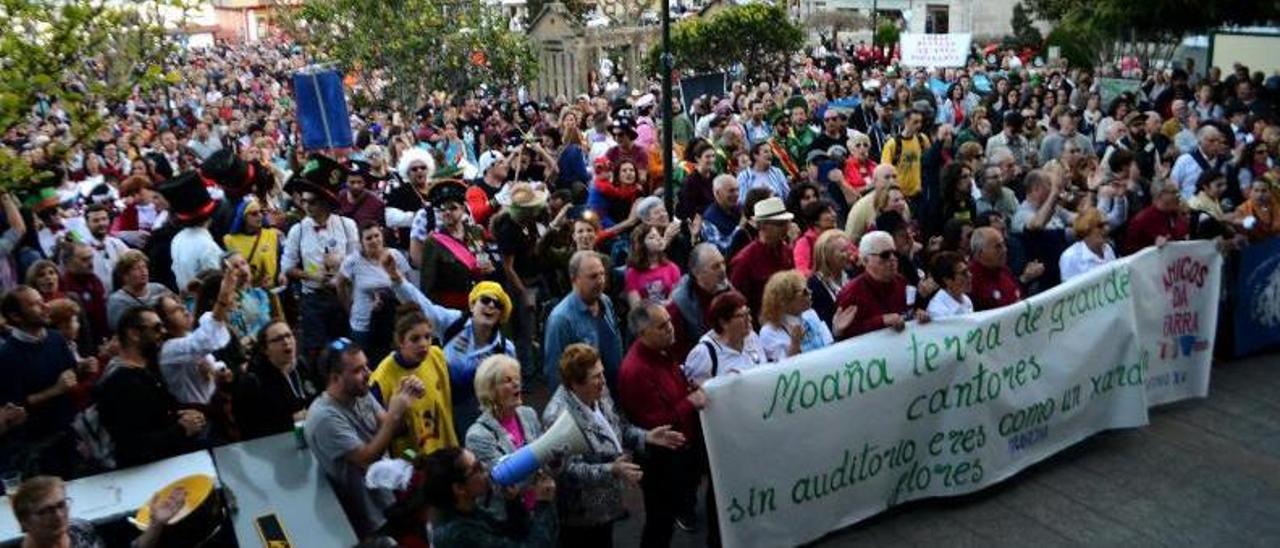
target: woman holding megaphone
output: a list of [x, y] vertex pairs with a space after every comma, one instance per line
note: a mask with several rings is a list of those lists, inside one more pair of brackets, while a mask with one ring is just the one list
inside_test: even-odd
[[585, 438], [585, 450], [580, 453], [566, 455], [558, 477], [558, 508], [560, 515], [562, 547], [612, 547], [613, 523], [624, 515], [622, 495], [624, 485], [637, 485], [642, 476], [642, 470], [625, 451], [643, 452], [647, 444], [672, 449], [682, 446], [685, 442], [684, 436], [667, 425], [645, 430], [629, 424], [614, 411], [614, 404], [607, 390], [603, 366], [598, 351], [587, 344], [576, 343], [566, 347], [560, 358], [559, 373], [562, 384], [555, 392], [542, 415], [543, 423], [550, 433], [559, 429], [555, 423], [565, 413]]
[[[464, 445], [486, 466], [493, 468], [505, 457], [528, 445], [543, 435], [542, 426], [534, 409], [523, 404], [521, 391], [522, 385], [519, 362], [507, 355], [493, 355], [480, 362], [474, 378], [475, 391], [482, 410], [480, 417], [467, 429]], [[532, 490], [531, 474], [510, 486], [521, 491], [521, 501], [526, 510], [533, 511], [536, 498]], [[500, 517], [505, 511], [505, 505], [498, 494], [494, 493], [482, 501], [489, 510]]]

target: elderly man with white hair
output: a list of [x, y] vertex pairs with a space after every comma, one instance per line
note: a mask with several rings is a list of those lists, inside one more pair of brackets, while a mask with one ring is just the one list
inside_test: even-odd
[[1171, 180], [1177, 184], [1183, 199], [1190, 199], [1196, 193], [1196, 182], [1205, 171], [1212, 171], [1225, 174], [1229, 156], [1221, 153], [1225, 150], [1225, 138], [1216, 127], [1209, 125], [1203, 125], [1197, 132], [1198, 147], [1194, 150], [1179, 156], [1170, 173]]
[[1044, 274], [1045, 270], [1044, 265], [1036, 260], [1028, 263], [1020, 276], [1015, 276], [1008, 265], [1008, 247], [1002, 232], [992, 227], [981, 227], [974, 230], [970, 240], [970, 263], [971, 289], [969, 293], [975, 310], [979, 311], [997, 308], [1014, 303], [1022, 299], [1025, 294], [1024, 285], [1029, 284]]
[[702, 239], [713, 244], [723, 253], [729, 249], [734, 231], [741, 224], [741, 210], [739, 204], [739, 188], [737, 179], [733, 176], [728, 174], [722, 174], [715, 177], [713, 181], [714, 201], [702, 213], [703, 220], [702, 229]]
[[675, 324], [675, 332], [676, 338], [674, 352], [678, 355], [685, 355], [700, 335], [705, 333], [709, 328], [706, 324], [705, 314], [712, 300], [716, 295], [732, 289], [727, 273], [727, 262], [718, 247], [709, 242], [703, 242], [692, 248], [688, 262], [688, 269], [676, 285], [667, 309]]
[[929, 321], [929, 314], [921, 309], [913, 309], [907, 302], [907, 282], [898, 272], [896, 248], [892, 235], [883, 231], [870, 231], [859, 240], [859, 259], [865, 268], [864, 272], [844, 286], [836, 297], [838, 309], [855, 308], [854, 318], [850, 326], [837, 326], [836, 339], [843, 339], [888, 327], [901, 331], [909, 319], [914, 318], [923, 323]]

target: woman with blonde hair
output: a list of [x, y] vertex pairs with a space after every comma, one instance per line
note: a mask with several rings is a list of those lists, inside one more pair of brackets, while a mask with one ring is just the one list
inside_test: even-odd
[[906, 198], [904, 193], [900, 186], [896, 184], [890, 184], [884, 193], [876, 193], [874, 201], [875, 217], [882, 213], [892, 210], [901, 213], [905, 220], [909, 221]]
[[985, 153], [983, 145], [975, 142], [971, 143], [967, 142], [958, 145], [954, 161], [969, 167], [974, 174], [981, 174], [985, 159]]
[[988, 116], [988, 110], [982, 106], [976, 106], [970, 113], [967, 120], [958, 133], [955, 139], [955, 146], [959, 147], [967, 143], [975, 143], [980, 149], [985, 146], [992, 133], [992, 123]]
[[389, 153], [389, 160], [388, 165], [393, 166], [398, 165], [401, 160], [404, 153], [414, 147], [412, 140], [408, 133], [402, 133], [395, 136], [388, 141]]
[[849, 270], [853, 262], [851, 241], [845, 231], [833, 229], [822, 232], [813, 246], [813, 270], [807, 281], [807, 285], [810, 290], [812, 308], [828, 327], [832, 327], [836, 310], [836, 297], [843, 286], [850, 280]]
[[37, 290], [46, 303], [65, 296], [60, 287], [60, 276], [57, 264], [50, 260], [43, 259], [33, 263], [26, 271], [25, 284]]
[[1073, 229], [1077, 241], [1061, 253], [1059, 260], [1059, 266], [1062, 280], [1064, 281], [1115, 260], [1116, 256], [1112, 247], [1108, 242], [1109, 225], [1097, 208], [1089, 208], [1078, 214], [1073, 223]]
[[[476, 455], [477, 459], [489, 468], [495, 467], [501, 459], [541, 436], [543, 431], [537, 412], [523, 403], [520, 363], [509, 355], [491, 355], [482, 361], [474, 376], [474, 388], [482, 410], [478, 419], [466, 430], [465, 447]], [[531, 511], [536, 501], [532, 487], [536, 483], [533, 477], [518, 486], [523, 492], [523, 505]], [[506, 508], [500, 498], [495, 497], [486, 504], [491, 511], [502, 512]]]
[[834, 342], [830, 329], [819, 317], [812, 307], [813, 303], [812, 293], [801, 273], [795, 269], [772, 274], [765, 287], [761, 315], [760, 341], [766, 352], [776, 356], [790, 356], [824, 347]]

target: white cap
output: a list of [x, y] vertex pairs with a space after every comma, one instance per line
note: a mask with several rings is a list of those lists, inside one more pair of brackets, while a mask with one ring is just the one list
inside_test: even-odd
[[483, 176], [487, 173], [488, 169], [498, 162], [505, 160], [505, 156], [501, 153], [495, 150], [489, 150], [482, 154], [478, 160], [479, 166], [479, 175]]

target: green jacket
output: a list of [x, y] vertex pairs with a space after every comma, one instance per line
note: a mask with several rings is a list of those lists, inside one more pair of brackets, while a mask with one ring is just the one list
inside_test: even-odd
[[694, 138], [695, 134], [695, 127], [693, 122], [687, 113], [682, 113], [672, 119], [672, 137], [674, 142], [686, 147]]
[[817, 137], [817, 133], [807, 126], [800, 130], [792, 129], [790, 135], [787, 136], [785, 143], [788, 152], [797, 165], [803, 167], [806, 161], [807, 152], [810, 146]]

